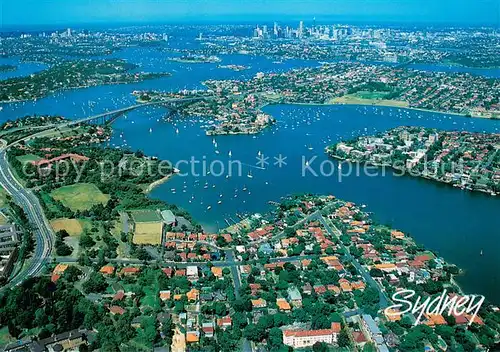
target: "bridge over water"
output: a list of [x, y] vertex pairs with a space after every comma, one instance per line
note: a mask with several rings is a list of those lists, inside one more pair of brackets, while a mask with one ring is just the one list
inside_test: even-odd
[[[81, 125], [86, 123], [95, 124], [108, 124], [112, 123], [117, 119], [126, 113], [137, 109], [149, 106], [163, 106], [170, 111], [169, 116], [173, 115], [183, 107], [197, 101], [208, 100], [214, 98], [211, 96], [200, 96], [202, 97], [182, 98], [175, 98], [158, 101], [154, 101], [132, 105], [114, 110], [105, 112], [95, 115], [65, 122], [41, 126], [29, 126], [15, 129], [10, 132], [16, 132], [22, 130], [28, 130], [33, 132], [31, 134], [8, 145], [1, 146], [3, 150], [22, 141], [26, 141], [38, 137], [40, 137], [49, 132], [58, 129]], [[9, 131], [3, 133], [3, 135], [8, 134]]]
[[163, 106], [170, 110], [172, 114], [176, 112], [181, 108], [193, 102], [210, 99], [213, 98], [210, 96], [202, 96], [204, 97], [182, 98], [175, 98], [166, 100], [143, 103], [125, 107], [84, 118], [67, 122], [56, 126], [61, 127], [66, 127], [86, 123], [96, 123], [105, 124], [114, 122], [118, 118], [126, 113], [139, 108], [150, 106]]

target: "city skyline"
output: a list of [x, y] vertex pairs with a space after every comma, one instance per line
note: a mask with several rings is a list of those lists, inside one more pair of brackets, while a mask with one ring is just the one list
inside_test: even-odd
[[173, 0], [159, 1], [151, 0], [118, 2], [111, 0], [96, 1], [92, 0], [76, 0], [68, 3], [58, 0], [46, 1], [21, 0], [16, 2], [2, 2], [1, 28], [22, 26], [47, 25], [141, 23], [194, 22], [198, 23], [215, 21], [224, 23], [283, 20], [311, 20], [316, 16], [318, 23], [336, 21], [345, 22], [350, 21], [359, 22], [415, 24], [484, 25], [499, 26], [500, 3], [492, 0], [485, 0], [473, 2], [468, 0], [431, 2], [432, 1], [404, 0], [393, 1], [385, 0], [361, 0], [349, 1], [343, 0], [335, 1], [325, 9], [324, 2], [316, 0], [285, 2], [278, 0], [257, 0], [246, 3], [225, 0], [219, 1], [205, 0], [186, 3]]

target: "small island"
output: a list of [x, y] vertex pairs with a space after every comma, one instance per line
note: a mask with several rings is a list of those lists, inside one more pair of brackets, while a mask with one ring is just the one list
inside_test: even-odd
[[235, 65], [232, 64], [228, 65], [219, 65], [218, 68], [225, 69], [229, 69], [235, 71], [241, 71], [248, 70], [249, 68], [248, 66], [240, 65]]
[[326, 151], [332, 157], [352, 162], [363, 162], [374, 165], [391, 167], [405, 174], [422, 177], [449, 184], [466, 190], [485, 192], [496, 196], [500, 191], [500, 134], [475, 133], [454, 131], [450, 132], [420, 127], [399, 127], [374, 136], [364, 136], [328, 147]]
[[219, 57], [215, 56], [193, 55], [189, 55], [187, 56], [183, 56], [170, 58], [169, 60], [174, 62], [185, 63], [217, 63], [222, 61]]

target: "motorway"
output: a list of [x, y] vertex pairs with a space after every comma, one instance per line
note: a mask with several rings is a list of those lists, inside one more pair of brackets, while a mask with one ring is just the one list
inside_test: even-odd
[[11, 195], [14, 202], [23, 208], [32, 227], [33, 235], [35, 236], [36, 244], [34, 253], [28, 264], [21, 271], [8, 285], [19, 285], [23, 280], [36, 275], [41, 271], [51, 254], [54, 235], [48, 222], [44, 214], [38, 199], [34, 194], [19, 183], [12, 173], [6, 157], [6, 153], [5, 149], [0, 149], [0, 185]]

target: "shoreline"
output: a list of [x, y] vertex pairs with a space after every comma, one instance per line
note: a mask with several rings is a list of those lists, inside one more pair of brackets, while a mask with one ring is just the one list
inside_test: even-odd
[[378, 167], [380, 168], [387, 167], [395, 171], [405, 172], [404, 176], [409, 176], [413, 178], [430, 180], [431, 181], [457, 188], [463, 191], [469, 191], [474, 193], [478, 192], [495, 198], [499, 194], [492, 194], [492, 191], [476, 189], [472, 189], [464, 187], [457, 186], [449, 182], [444, 181], [433, 177], [420, 174], [416, 175], [406, 174], [408, 170], [405, 168], [397, 168], [387, 163], [379, 163], [368, 161], [359, 161], [348, 158], [344, 158], [332, 153], [332, 152], [327, 149], [325, 149], [326, 154], [330, 157], [337, 160], [342, 161], [353, 163], [362, 163], [366, 165]]
[[10, 104], [30, 102], [35, 102], [38, 100], [44, 99], [53, 96], [55, 93], [68, 91], [75, 90], [105, 86], [122, 85], [135, 84], [143, 82], [148, 80], [164, 78], [174, 75], [170, 73], [161, 73], [160, 77], [149, 78], [141, 80], [135, 80], [128, 82], [110, 82], [103, 84], [94, 84], [81, 86], [64, 88], [58, 89], [54, 91], [50, 91], [48, 94], [41, 96], [28, 99], [4, 100], [0, 101], [0, 104]]
[[373, 104], [353, 103], [348, 103], [342, 102], [334, 103], [310, 103], [288, 102], [284, 102], [282, 103], [270, 103], [265, 105], [264, 107], [268, 105], [288, 105], [311, 106], [334, 106], [338, 105], [355, 106], [366, 106], [379, 107], [394, 108], [403, 109], [433, 113], [444, 115], [450, 115], [468, 118], [475, 118], [493, 120], [500, 120], [500, 116], [498, 117], [487, 117], [468, 115], [463, 113], [449, 112], [419, 108], [411, 107], [410, 106], [406, 107], [394, 105], [381, 104], [371, 103]]
[[150, 193], [157, 187], [164, 183], [166, 183], [171, 178], [180, 172], [180, 170], [176, 169], [174, 169], [172, 174], [170, 174], [149, 184], [144, 191], [144, 193], [148, 195]]
[[333, 102], [317, 103], [313, 102], [309, 103], [303, 102], [292, 102], [285, 101], [281, 102], [268, 102], [260, 106], [259, 109], [263, 109], [268, 106], [277, 105], [286, 105], [309, 106], [313, 107], [318, 106], [322, 107], [343, 105], [348, 106], [366, 106], [379, 107], [394, 108], [403, 109], [433, 113], [444, 115], [451, 115], [460, 117], [493, 120], [500, 120], [500, 111], [498, 117], [488, 117], [468, 115], [463, 113], [449, 112], [419, 108], [407, 106], [408, 107], [394, 105], [380, 104], [373, 103], [369, 104], [364, 104], [360, 102], [353, 103], [339, 102]]

